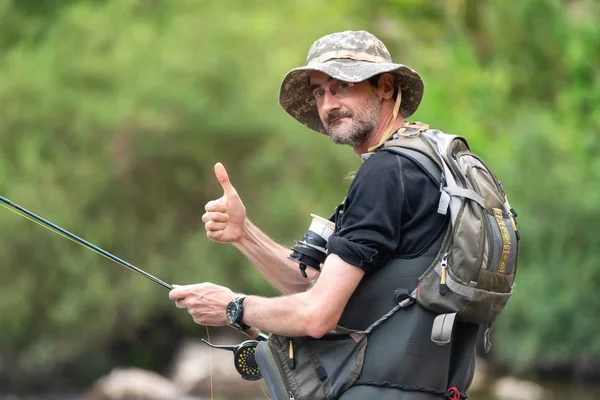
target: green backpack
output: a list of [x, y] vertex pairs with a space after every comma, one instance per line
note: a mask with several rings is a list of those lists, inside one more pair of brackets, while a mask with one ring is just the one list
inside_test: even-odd
[[438, 213], [445, 215], [450, 212], [450, 225], [439, 253], [435, 260], [419, 279], [419, 284], [411, 296], [422, 306], [439, 314], [432, 329], [432, 340], [439, 345], [449, 344], [455, 319], [487, 327], [484, 340], [486, 352], [490, 349], [489, 334], [493, 323], [505, 307], [512, 294], [517, 268], [519, 236], [515, 220], [517, 215], [511, 207], [501, 183], [487, 164], [479, 157], [472, 153], [465, 138], [430, 129], [425, 125], [417, 123], [407, 123], [395, 137], [385, 143], [382, 149], [402, 154], [414, 161], [432, 178], [438, 176], [441, 168], [440, 194]]

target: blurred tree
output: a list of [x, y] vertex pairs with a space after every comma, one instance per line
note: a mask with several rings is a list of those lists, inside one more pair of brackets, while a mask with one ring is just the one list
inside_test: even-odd
[[[51, 2], [0, 0], [0, 76], [0, 152], [0, 194], [170, 283], [188, 283], [209, 280], [246, 292], [275, 293], [231, 246], [214, 244], [206, 239], [200, 220], [205, 202], [222, 195], [212, 169], [215, 162], [223, 161], [253, 220], [276, 239], [291, 246], [307, 229], [311, 212], [328, 217], [347, 190], [346, 174], [361, 165], [350, 149], [336, 148], [327, 137], [305, 130], [277, 106], [278, 86], [288, 69], [304, 63], [308, 47], [321, 35], [347, 29], [368, 29], [385, 40], [395, 60], [410, 65], [423, 75], [426, 85], [425, 99], [414, 118], [447, 132], [467, 136], [473, 150], [488, 160], [501, 178], [519, 215], [523, 247], [515, 295], [497, 325], [494, 357], [508, 367], [527, 366], [544, 357], [600, 353], [594, 314], [598, 304], [594, 289], [599, 280], [600, 128], [600, 54], [599, 3], [592, 1], [524, 0], [520, 2], [455, 0], [442, 2], [410, 0], [259, 1], [78, 0]], [[166, 356], [108, 351], [116, 343], [148, 343], [149, 354], [168, 347], [158, 326], [168, 326], [173, 335], [202, 335], [204, 331], [173, 306], [163, 289], [6, 211], [0, 214], [0, 300], [0, 386], [51, 376], [57, 366], [74, 365], [72, 379], [93, 379], [120, 361], [160, 370]]]

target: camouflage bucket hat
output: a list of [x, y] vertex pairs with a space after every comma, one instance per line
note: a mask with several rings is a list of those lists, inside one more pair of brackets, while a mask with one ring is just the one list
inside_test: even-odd
[[312, 71], [320, 71], [338, 80], [349, 82], [360, 82], [382, 73], [390, 72], [394, 74], [396, 81], [401, 90], [401, 100], [400, 111], [405, 119], [415, 112], [422, 99], [424, 87], [422, 79], [416, 71], [404, 65], [393, 63], [389, 52], [383, 42], [367, 31], [344, 31], [325, 36], [317, 40], [311, 47], [308, 53], [306, 66], [293, 69], [285, 76], [282, 82], [279, 95], [279, 102], [285, 111], [304, 125], [318, 132], [326, 134], [326, 130], [319, 117], [316, 107], [306, 102], [306, 98], [310, 96], [309, 78]]

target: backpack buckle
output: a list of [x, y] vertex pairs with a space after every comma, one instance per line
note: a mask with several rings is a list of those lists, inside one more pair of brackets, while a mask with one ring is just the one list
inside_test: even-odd
[[451, 342], [453, 329], [455, 320], [457, 313], [445, 313], [437, 316], [434, 320], [432, 329], [431, 334], [431, 340], [439, 346], [443, 346], [448, 344]]

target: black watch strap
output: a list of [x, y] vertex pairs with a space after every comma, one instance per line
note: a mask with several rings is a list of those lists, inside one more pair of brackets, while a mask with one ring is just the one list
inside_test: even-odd
[[243, 331], [247, 330], [251, 327], [242, 322], [243, 318], [243, 302], [247, 295], [243, 294], [242, 295], [236, 296], [232, 301], [232, 302], [237, 304], [240, 311], [235, 321], [230, 321], [231, 325], [237, 329]]

